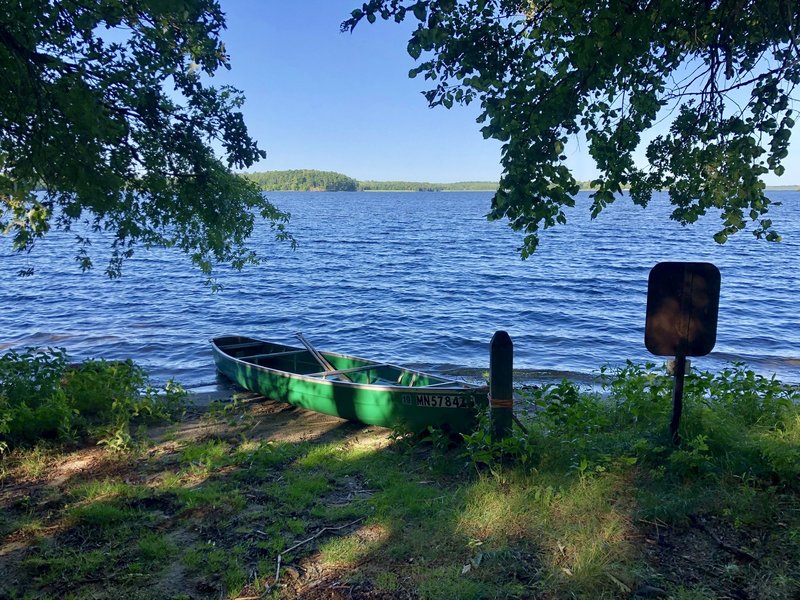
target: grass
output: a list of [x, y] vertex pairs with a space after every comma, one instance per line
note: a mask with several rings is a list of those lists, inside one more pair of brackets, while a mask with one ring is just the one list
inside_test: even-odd
[[[632, 370], [602, 400], [563, 384], [536, 391], [527, 401], [540, 407], [526, 437], [518, 433], [500, 449], [477, 432], [458, 447], [436, 434], [421, 442], [352, 424], [309, 431], [303, 440], [282, 440], [279, 432], [264, 427], [257, 403], [243, 402], [201, 417], [211, 434], [192, 439], [171, 428], [167, 437], [124, 454], [93, 448], [15, 451], [4, 458], [0, 503], [4, 517], [0, 547], [0, 597], [45, 597], [218, 598], [257, 597], [538, 598], [646, 596], [680, 598], [748, 597], [793, 598], [800, 594], [800, 500], [796, 473], [800, 423], [790, 390], [736, 373], [728, 374], [729, 390], [721, 392], [722, 381], [689, 383], [682, 445], [674, 449], [664, 438], [668, 412], [664, 383], [644, 370]], [[92, 464], [66, 478], [57, 476], [68, 463]]]

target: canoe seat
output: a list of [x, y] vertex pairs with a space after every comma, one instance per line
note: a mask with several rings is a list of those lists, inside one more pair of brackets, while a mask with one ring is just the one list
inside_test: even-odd
[[251, 342], [246, 342], [242, 343], [219, 346], [219, 349], [223, 351], [237, 350], [241, 349], [258, 347], [266, 345], [264, 342], [256, 341]]

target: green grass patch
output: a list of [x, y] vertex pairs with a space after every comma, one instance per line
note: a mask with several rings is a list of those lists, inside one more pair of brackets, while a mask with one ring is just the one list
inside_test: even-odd
[[58, 582], [64, 585], [72, 585], [80, 583], [90, 577], [95, 577], [114, 564], [114, 556], [103, 550], [84, 550], [62, 549], [54, 551], [46, 551], [29, 557], [23, 561], [23, 567], [32, 580], [43, 586]]
[[167, 535], [149, 532], [140, 538], [137, 544], [138, 552], [142, 560], [148, 563], [163, 563], [169, 560], [175, 555], [178, 550], [177, 546]]
[[[57, 453], [29, 450], [32, 467], [8, 466], [3, 483], [28, 485], [8, 503], [3, 531], [24, 543], [5, 560], [17, 560], [24, 579], [8, 568], [0, 596], [90, 597], [99, 581], [108, 595], [125, 594], [144, 582], [164, 598], [175, 594], [162, 579], [194, 598], [268, 594], [285, 598], [303, 597], [297, 573], [322, 572], [356, 596], [373, 593], [419, 598], [592, 597], [666, 596], [675, 598], [740, 597], [796, 598], [800, 593], [800, 490], [799, 480], [800, 414], [797, 388], [759, 377], [738, 366], [717, 375], [696, 373], [687, 380], [684, 418], [677, 447], [668, 437], [671, 380], [658, 370], [630, 365], [607, 376], [603, 393], [587, 392], [567, 382], [531, 391], [526, 401], [536, 406], [527, 428], [499, 444], [492, 441], [487, 422], [456, 447], [440, 431], [413, 438], [398, 432], [393, 441], [343, 431], [321, 442], [285, 443], [250, 437], [245, 428], [181, 447], [168, 455], [130, 454], [125, 476], [82, 477], [66, 485], [64, 498], [55, 498], [30, 472], [45, 476]], [[236, 412], [248, 410], [243, 404], [218, 417], [241, 424]], [[273, 585], [278, 555], [282, 558], [281, 581]]]
[[140, 512], [135, 510], [120, 506], [114, 502], [106, 501], [96, 501], [88, 504], [80, 505], [72, 508], [68, 511], [68, 515], [79, 525], [101, 530], [117, 527], [121, 524], [135, 522], [142, 516]]
[[207, 481], [201, 484], [191, 487], [180, 487], [172, 489], [175, 497], [185, 511], [199, 508], [210, 508], [229, 513], [240, 511], [246, 506], [247, 502], [239, 490], [221, 481]]
[[184, 448], [181, 454], [181, 465], [189, 472], [193, 474], [208, 474], [224, 466], [231, 464], [232, 460], [230, 453], [231, 448], [230, 444], [224, 441], [215, 439], [211, 439], [202, 443], [190, 445]]

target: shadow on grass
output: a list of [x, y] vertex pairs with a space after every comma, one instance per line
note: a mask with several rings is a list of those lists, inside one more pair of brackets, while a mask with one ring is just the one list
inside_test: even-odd
[[[779, 572], [760, 570], [765, 561], [778, 561], [778, 556], [759, 558], [760, 565], [731, 555], [702, 530], [677, 528], [641, 511], [636, 467], [589, 475], [555, 468], [524, 474], [515, 471], [477, 473], [459, 449], [434, 448], [391, 438], [386, 430], [321, 417], [273, 403], [251, 402], [162, 431], [150, 446], [122, 456], [92, 448], [56, 456], [29, 481], [19, 466], [2, 479], [3, 539], [0, 549], [0, 597], [254, 598], [376, 598], [629, 597], [636, 592], [691, 597], [730, 595], [756, 596], [758, 589], [785, 590], [790, 598], [798, 568], [785, 570], [786, 582], [776, 582]], [[746, 524], [736, 531], [712, 521], [707, 528], [739, 544], [755, 530]], [[753, 587], [749, 580], [771, 577], [769, 588]], [[795, 508], [785, 526], [796, 528], [800, 517]]]

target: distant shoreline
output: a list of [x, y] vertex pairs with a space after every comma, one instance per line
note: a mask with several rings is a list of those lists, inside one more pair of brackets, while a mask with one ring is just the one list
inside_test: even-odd
[[[405, 181], [388, 181], [358, 180], [338, 172], [311, 170], [301, 170], [271, 171], [247, 173], [239, 173], [243, 177], [254, 182], [264, 192], [443, 192], [496, 192], [500, 182], [486, 181], [464, 181], [449, 183], [440, 183]], [[765, 187], [766, 191], [800, 191], [800, 184]], [[593, 191], [589, 181], [579, 181], [580, 191]]]
[[[292, 192], [303, 193], [322, 193], [336, 191], [354, 192], [363, 193], [445, 193], [455, 192], [459, 193], [470, 192], [481, 193], [498, 191], [495, 189], [470, 189], [449, 188], [445, 189], [368, 189], [346, 190], [335, 190], [313, 189], [300, 190], [288, 189], [265, 189], [261, 191], [270, 192], [288, 193]], [[800, 192], [800, 185], [796, 186], [766, 186], [764, 191], [791, 191]], [[596, 188], [586, 187], [580, 187], [579, 192], [590, 192]], [[628, 191], [628, 188], [623, 188], [623, 191]]]

